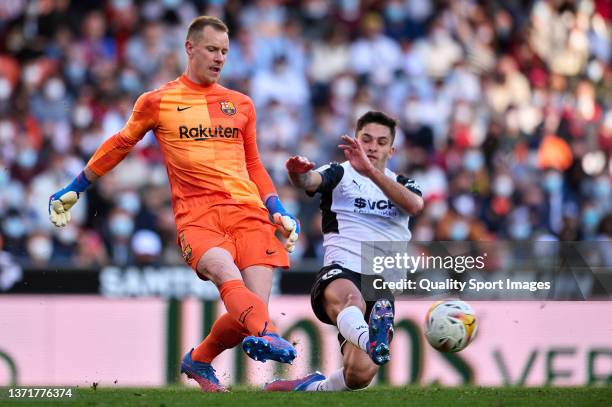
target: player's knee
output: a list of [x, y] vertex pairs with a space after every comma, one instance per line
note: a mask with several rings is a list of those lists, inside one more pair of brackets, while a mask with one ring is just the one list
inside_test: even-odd
[[331, 320], [335, 322], [339, 313], [343, 310], [351, 306], [355, 306], [359, 308], [362, 313], [365, 313], [366, 305], [364, 299], [358, 294], [350, 293], [345, 295], [339, 296], [333, 295], [325, 297], [325, 306], [328, 314]]
[[342, 306], [343, 304], [343, 309], [351, 306], [355, 306], [360, 309], [365, 314], [366, 304], [361, 294], [357, 293], [349, 293], [345, 296]]
[[214, 258], [203, 259], [200, 260], [197, 268], [198, 272], [205, 277], [216, 283], [220, 283], [229, 279], [232, 279], [233, 277], [240, 278], [239, 276], [233, 276], [232, 267], [224, 259]]
[[372, 381], [376, 375], [377, 369], [375, 366], [364, 368], [364, 366], [345, 366], [344, 370], [345, 378], [345, 383], [348, 388], [352, 390], [357, 390], [366, 388]]

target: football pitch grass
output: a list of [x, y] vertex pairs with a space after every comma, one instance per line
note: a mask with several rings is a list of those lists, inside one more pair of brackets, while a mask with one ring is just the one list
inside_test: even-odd
[[[229, 393], [218, 394], [204, 394], [195, 389], [183, 387], [151, 388], [109, 388], [99, 387], [95, 389], [76, 389], [72, 400], [19, 400], [9, 404], [19, 406], [63, 405], [72, 406], [154, 406], [161, 407], [203, 405], [219, 407], [281, 406], [285, 407], [302, 406], [339, 406], [354, 407], [361, 406], [376, 407], [399, 406], [510, 406], [608, 406], [612, 405], [612, 387], [592, 388], [583, 387], [575, 388], [492, 388], [470, 387], [447, 388], [433, 387], [376, 387], [364, 391], [325, 393], [304, 392], [282, 393], [267, 393], [256, 389], [238, 388]], [[7, 405], [5, 399], [0, 401], [0, 405]]]

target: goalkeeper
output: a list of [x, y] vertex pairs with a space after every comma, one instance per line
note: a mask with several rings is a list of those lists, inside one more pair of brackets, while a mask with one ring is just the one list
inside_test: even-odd
[[[240, 344], [250, 357], [264, 362], [269, 359], [290, 364], [296, 356], [295, 347], [277, 335], [275, 325], [270, 321], [267, 305], [272, 282], [273, 267], [289, 267], [288, 252], [292, 251], [298, 238], [299, 223], [282, 205], [269, 175], [260, 161], [256, 143], [256, 115], [252, 100], [241, 93], [222, 87], [217, 83], [229, 49], [228, 28], [222, 21], [214, 17], [202, 16], [195, 19], [189, 27], [184, 47], [188, 58], [187, 68], [181, 76], [157, 89], [139, 96], [127, 124], [98, 148], [84, 170], [68, 186], [52, 195], [49, 201], [50, 221], [57, 226], [64, 226], [70, 219], [70, 209], [91, 184], [114, 168], [149, 130], [153, 131], [164, 157], [172, 194], [172, 203], [180, 245], [184, 259], [202, 279], [213, 281], [228, 312], [215, 321], [209, 334], [200, 345], [186, 354], [181, 365], [181, 372], [197, 381], [203, 391], [226, 391], [219, 382], [211, 365], [212, 360], [223, 351]], [[286, 239], [284, 245], [274, 235], [278, 227]]]

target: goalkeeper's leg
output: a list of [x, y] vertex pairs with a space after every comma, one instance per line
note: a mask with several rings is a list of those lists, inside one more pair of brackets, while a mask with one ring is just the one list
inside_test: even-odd
[[240, 271], [234, 263], [232, 255], [225, 249], [218, 247], [214, 247], [205, 252], [198, 263], [197, 268], [198, 273], [210, 280], [218, 287], [221, 299], [230, 315], [251, 335], [259, 336], [266, 332], [276, 332], [276, 328], [270, 320], [266, 303], [256, 294], [247, 288]]
[[[232, 256], [226, 249], [219, 247], [213, 247], [205, 252], [198, 261], [197, 270], [199, 274], [215, 283], [219, 289], [220, 296], [230, 316], [239, 322], [249, 335], [243, 342], [243, 349], [251, 358], [264, 362], [268, 360], [273, 360], [284, 363], [291, 363], [296, 356], [296, 350], [290, 343], [278, 336], [276, 328], [270, 319], [266, 303], [245, 285], [241, 275], [259, 274], [259, 280], [263, 279], [261, 274], [268, 275], [267, 279], [271, 279], [272, 268], [268, 266], [253, 265], [240, 272]], [[249, 276], [250, 285], [257, 281], [255, 277], [251, 280]], [[269, 287], [264, 289], [269, 292]]]
[[246, 339], [254, 338], [256, 345], [244, 350], [252, 357], [250, 350], [254, 351], [258, 359], [263, 361], [270, 359], [282, 362], [291, 362], [296, 356], [295, 350], [291, 344], [276, 335], [276, 329], [269, 318], [267, 304], [271, 283], [272, 271], [271, 267], [253, 266], [242, 271], [246, 281], [261, 295], [259, 295], [248, 289], [230, 253], [223, 248], [215, 247], [206, 251], [198, 262], [197, 270], [200, 275], [214, 282], [219, 289], [222, 300], [228, 312], [216, 321], [209, 335], [198, 348], [187, 353], [183, 359], [180, 371], [198, 382], [202, 390], [208, 392], [227, 391], [220, 383], [210, 362], [224, 350], [239, 343], [245, 335], [250, 334]]
[[[215, 321], [208, 336], [192, 351], [192, 358], [197, 361], [207, 363], [211, 363], [215, 357], [222, 353], [225, 349], [230, 349], [238, 345], [249, 333], [239, 322], [228, 313], [224, 314]], [[246, 287], [258, 296], [267, 306], [272, 284], [272, 269], [268, 267], [252, 266], [244, 269], [241, 273]]]
[[230, 314], [226, 313], [214, 321], [209, 333], [206, 337], [192, 352], [192, 358], [196, 361], [206, 363], [210, 363], [220, 354], [224, 351], [232, 348], [241, 343], [248, 333], [241, 325], [238, 321], [233, 318]]

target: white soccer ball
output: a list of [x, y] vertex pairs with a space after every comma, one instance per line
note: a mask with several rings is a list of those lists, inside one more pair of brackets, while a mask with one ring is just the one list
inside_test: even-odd
[[434, 303], [430, 308], [427, 313], [425, 324], [425, 335], [431, 346], [441, 352], [457, 352], [466, 348], [476, 336], [478, 328], [478, 324], [476, 316], [472, 308], [465, 302], [458, 300], [448, 300]]

